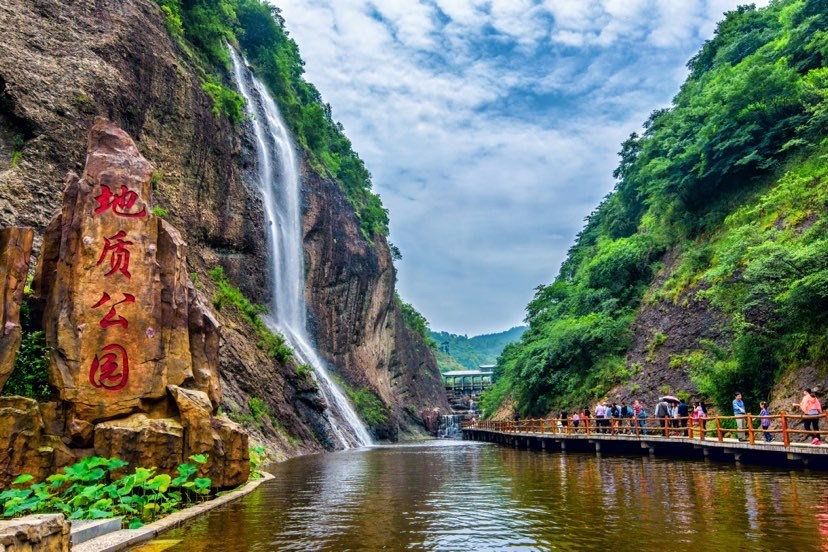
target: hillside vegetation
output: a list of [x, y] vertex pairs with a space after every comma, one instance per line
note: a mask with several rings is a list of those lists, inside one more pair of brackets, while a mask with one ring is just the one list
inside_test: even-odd
[[518, 341], [526, 329], [525, 327], [515, 327], [503, 332], [474, 336], [470, 338], [465, 335], [458, 335], [447, 332], [437, 332], [431, 331], [430, 336], [436, 343], [438, 347], [437, 358], [441, 371], [458, 370], [466, 369], [471, 370], [477, 369], [481, 365], [494, 364], [506, 345]]
[[183, 50], [201, 62], [206, 69], [203, 79], [203, 88], [214, 100], [216, 114], [224, 114], [233, 122], [242, 121], [244, 102], [232, 86], [225, 86], [230, 80], [230, 62], [227, 43], [238, 45], [260, 79], [268, 86], [296, 140], [305, 151], [314, 169], [333, 178], [340, 184], [359, 217], [361, 231], [370, 240], [374, 234], [388, 235], [388, 215], [378, 196], [371, 192], [371, 175], [345, 135], [341, 124], [333, 120], [330, 104], [324, 103], [316, 86], [304, 80], [304, 65], [296, 44], [288, 35], [279, 9], [262, 0], [157, 0], [166, 17], [168, 31], [178, 39]]
[[670, 369], [687, 371], [693, 388], [685, 390], [725, 406], [739, 388], [752, 406], [767, 397], [777, 376], [803, 365], [815, 366], [824, 374], [828, 364], [828, 216], [828, 144], [825, 139], [828, 116], [828, 0], [780, 0], [761, 10], [748, 5], [726, 14], [715, 34], [688, 63], [689, 75], [668, 109], [654, 111], [645, 123], [643, 135], [633, 134], [622, 144], [615, 188], [588, 218], [553, 283], [540, 287], [525, 311], [529, 329], [518, 343], [506, 347], [498, 362], [496, 386], [487, 396], [483, 407], [490, 413], [509, 394], [523, 414], [544, 414], [558, 406], [578, 404], [624, 386], [640, 367], [629, 362], [627, 354], [632, 338], [632, 324], [641, 306], [665, 301], [681, 305], [691, 297], [723, 315], [725, 342], [703, 341], [670, 359]]

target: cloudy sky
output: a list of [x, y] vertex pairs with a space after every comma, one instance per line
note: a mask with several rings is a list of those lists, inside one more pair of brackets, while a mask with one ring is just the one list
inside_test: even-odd
[[725, 0], [276, 0], [306, 63], [307, 79], [317, 86], [373, 175], [374, 185], [391, 215], [391, 240], [402, 250], [403, 260], [398, 262], [400, 294], [426, 316], [434, 329], [469, 335], [499, 331], [522, 323], [525, 307], [539, 284], [552, 282], [586, 216], [613, 187], [612, 175], [621, 141], [639, 128], [652, 110], [668, 105], [686, 75], [685, 63], [713, 33], [717, 20], [740, 2]]

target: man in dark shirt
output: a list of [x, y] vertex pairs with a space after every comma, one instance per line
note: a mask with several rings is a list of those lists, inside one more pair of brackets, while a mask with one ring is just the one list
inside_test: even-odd
[[677, 415], [679, 419], [679, 425], [682, 429], [682, 435], [687, 436], [687, 430], [689, 411], [689, 407], [683, 398], [681, 398], [677, 408]]

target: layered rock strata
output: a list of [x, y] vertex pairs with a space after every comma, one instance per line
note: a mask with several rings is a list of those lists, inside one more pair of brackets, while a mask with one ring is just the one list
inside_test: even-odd
[[[224, 117], [213, 114], [213, 103], [202, 87], [204, 68], [167, 32], [163, 13], [155, 0], [72, 2], [65, 0], [8, 0], [0, 3], [0, 26], [4, 31], [0, 46], [0, 226], [33, 226], [36, 230], [33, 256], [57, 253], [41, 246], [41, 237], [61, 202], [62, 181], [67, 169], [82, 172], [87, 133], [97, 114], [105, 116], [127, 132], [154, 166], [153, 202], [168, 211], [166, 219], [179, 229], [186, 243], [190, 275], [204, 294], [216, 291], [207, 271], [218, 263], [251, 301], [266, 305], [269, 299], [266, 229], [259, 191], [252, 173], [256, 164], [250, 124], [233, 125]], [[381, 237], [372, 243], [360, 234], [353, 209], [336, 183], [304, 170], [303, 185], [307, 255], [315, 257], [308, 264], [307, 291], [320, 347], [329, 361], [352, 385], [372, 388], [390, 408], [391, 417], [379, 435], [392, 436], [422, 422], [417, 411], [445, 404], [429, 350], [401, 324], [393, 298], [393, 272], [387, 246]], [[231, 307], [214, 313], [223, 330], [219, 357], [222, 409], [240, 420], [251, 415], [248, 403], [252, 397], [264, 399], [268, 413], [247, 428], [280, 458], [320, 451], [331, 445], [325, 433], [324, 404], [315, 388], [288, 363], [278, 363], [257, 346], [256, 334]], [[76, 442], [90, 443], [89, 428], [77, 420]], [[359, 293], [343, 299], [338, 292], [357, 288]], [[421, 379], [437, 382], [420, 386]]]
[[[176, 229], [152, 213], [151, 165], [141, 156], [131, 138], [114, 124], [100, 117], [91, 129], [84, 176], [68, 175], [62, 210], [48, 227], [34, 280], [34, 294], [43, 304], [43, 325], [50, 350], [49, 380], [59, 400], [46, 407], [50, 415], [41, 417], [37, 403], [11, 399], [2, 421], [12, 427], [27, 425], [6, 435], [9, 444], [22, 436], [37, 445], [50, 440], [49, 427], [74, 449], [67, 453], [58, 444], [57, 452], [31, 468], [38, 475], [90, 452], [106, 457], [117, 456], [129, 462], [131, 467], [152, 466], [171, 472], [192, 454], [207, 453], [210, 459], [204, 470], [217, 488], [237, 485], [247, 480], [249, 468], [247, 435], [236, 423], [213, 416], [221, 399], [219, 377], [219, 325], [190, 282], [186, 262], [186, 245]], [[12, 476], [24, 468], [11, 457], [7, 473]]]
[[22, 337], [20, 322], [20, 310], [23, 297], [25, 284], [28, 273], [34, 233], [32, 228], [11, 227], [0, 229], [0, 325], [0, 384], [0, 392], [11, 374]]

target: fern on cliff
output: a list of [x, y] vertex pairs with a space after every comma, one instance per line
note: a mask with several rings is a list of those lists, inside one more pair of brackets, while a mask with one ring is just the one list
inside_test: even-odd
[[33, 319], [30, 302], [31, 298], [31, 289], [27, 284], [20, 313], [21, 328], [23, 333], [21, 343], [11, 375], [3, 388], [3, 395], [9, 396], [14, 395], [28, 397], [40, 401], [48, 401], [51, 397], [48, 372], [50, 359], [50, 349], [46, 342], [45, 334], [37, 321]]

